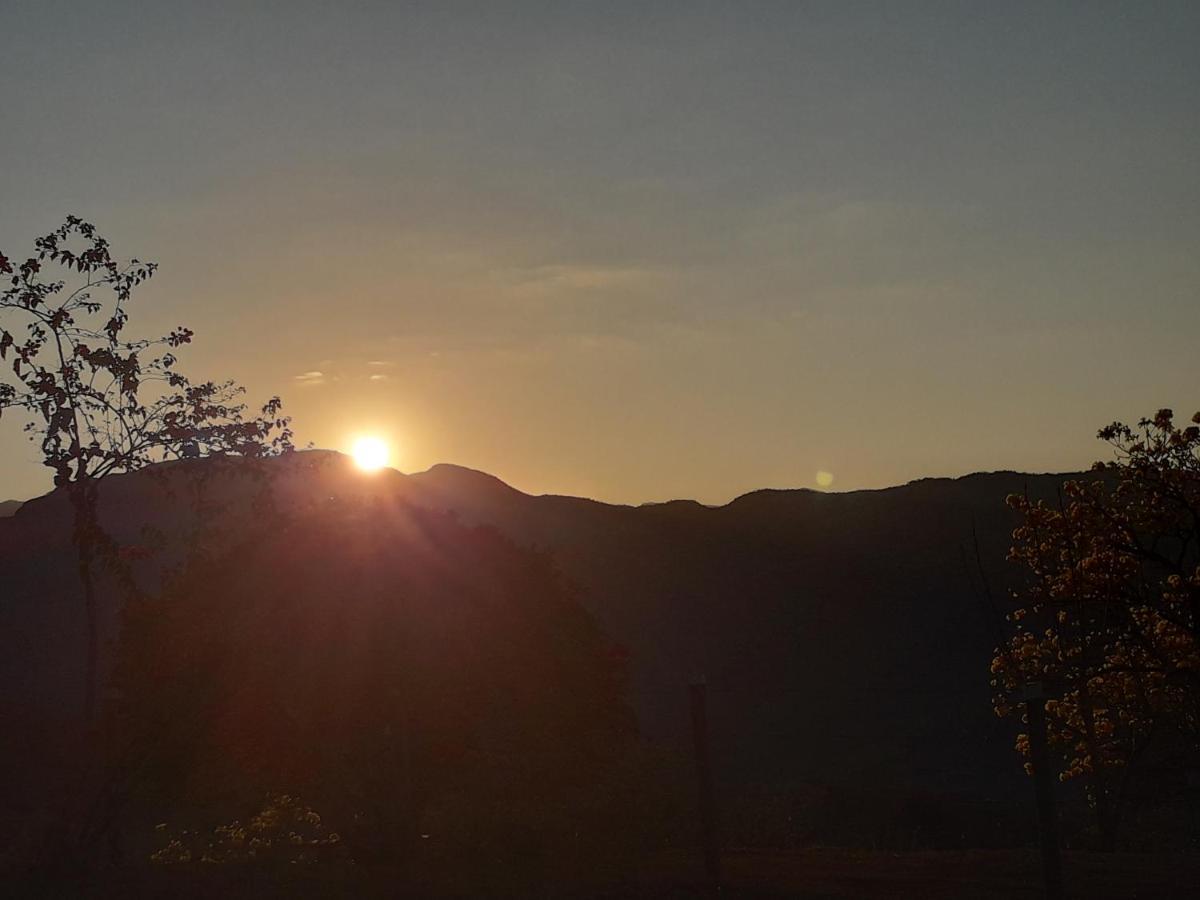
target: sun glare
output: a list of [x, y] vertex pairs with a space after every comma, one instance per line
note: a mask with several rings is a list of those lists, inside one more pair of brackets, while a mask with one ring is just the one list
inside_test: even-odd
[[382, 440], [375, 437], [364, 437], [358, 439], [354, 444], [352, 450], [352, 457], [359, 468], [365, 471], [375, 471], [387, 465], [389, 456], [388, 445]]

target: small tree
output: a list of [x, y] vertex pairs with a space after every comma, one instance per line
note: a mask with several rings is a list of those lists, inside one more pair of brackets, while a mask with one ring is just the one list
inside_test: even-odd
[[[1050, 688], [1052, 699], [1046, 703], [1050, 745], [1062, 751], [1061, 780], [1082, 780], [1098, 815], [1103, 841], [1111, 848], [1129, 774], [1154, 737], [1169, 735], [1189, 754], [1197, 752], [1200, 722], [1200, 426], [1176, 427], [1171, 410], [1164, 409], [1132, 428], [1117, 422], [1098, 432], [1116, 450], [1114, 459], [1094, 465], [1095, 478], [1065, 483], [1057, 505], [1010, 495], [1008, 502], [1022, 517], [1009, 556], [1027, 571], [1027, 586], [1014, 595], [1013, 633], [991, 662], [998, 715], [1014, 712], [1017, 692], [1033, 681]], [[1028, 756], [1028, 736], [1019, 735], [1017, 748]]]
[[118, 689], [111, 724], [124, 743], [137, 749], [135, 795], [144, 801], [140, 812], [195, 830], [196, 823], [227, 821], [266, 793], [300, 794], [337, 825], [358, 862], [398, 861], [416, 852], [430, 831], [444, 852], [469, 848], [472, 857], [505, 855], [517, 845], [572, 841], [571, 834], [618, 843], [637, 826], [621, 816], [632, 798], [621, 795], [620, 766], [630, 764], [636, 727], [626, 701], [625, 663], [546, 556], [516, 546], [492, 529], [468, 528], [448, 513], [432, 512], [387, 499], [350, 496], [294, 516], [277, 529], [246, 528], [230, 552], [215, 560], [193, 559], [170, 580], [161, 599], [141, 598], [128, 605], [114, 679]]
[[[62, 226], [35, 241], [34, 253], [17, 265], [0, 252], [0, 274], [10, 281], [0, 294], [0, 358], [10, 365], [12, 381], [0, 381], [0, 411], [19, 408], [31, 416], [24, 428], [40, 446], [44, 464], [53, 470], [55, 486], [68, 492], [74, 516], [73, 534], [84, 601], [87, 640], [84, 721], [91, 724], [95, 715], [97, 670], [96, 567], [119, 560], [117, 549], [99, 522], [98, 483], [109, 474], [132, 471], [166, 459], [218, 455], [258, 458], [291, 450], [290, 420], [282, 415], [280, 399], [272, 398], [257, 415], [248, 415], [241, 387], [230, 381], [194, 383], [177, 370], [175, 351], [192, 340], [192, 332], [182, 326], [159, 338], [128, 338], [128, 306], [134, 290], [153, 275], [157, 265], [134, 260], [120, 264], [94, 226], [70, 215]], [[52, 280], [43, 271], [53, 266], [66, 277]]]

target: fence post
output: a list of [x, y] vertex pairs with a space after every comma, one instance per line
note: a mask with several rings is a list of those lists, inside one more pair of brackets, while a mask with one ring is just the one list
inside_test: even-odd
[[715, 897], [721, 893], [720, 859], [715, 820], [715, 808], [709, 748], [706, 706], [706, 683], [701, 679], [689, 685], [692, 727], [697, 766], [699, 808], [701, 820], [701, 834], [704, 862], [711, 892]]

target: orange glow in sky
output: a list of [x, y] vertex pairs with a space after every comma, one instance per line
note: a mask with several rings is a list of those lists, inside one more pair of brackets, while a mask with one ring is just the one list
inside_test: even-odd
[[[178, 367], [194, 380], [239, 381], [253, 407], [278, 394], [300, 445], [354, 452], [356, 438], [378, 442], [358, 459], [415, 473], [443, 461], [487, 472], [528, 493], [577, 494], [627, 505], [686, 498], [717, 505], [762, 487], [848, 491], [979, 471], [1076, 472], [1109, 454], [1096, 429], [1168, 406], [1185, 415], [1198, 406], [1200, 247], [1200, 3], [1137, 4], [1116, 15], [1104, 4], [910, 4], [886, 17], [847, 3], [702, 4], [547, 4], [543, 15], [489, 3], [487, 15], [454, 13], [452, 4], [306, 4], [304, 16], [278, 17], [270, 4], [241, 4], [236, 22], [219, 5], [115, 1], [64, 18], [53, 3], [1, 3], [0, 66], [5, 122], [0, 180], [0, 251], [19, 264], [68, 212], [95, 223], [118, 260], [149, 259], [161, 267], [130, 304], [129, 338], [151, 337], [182, 324], [196, 332]], [[53, 473], [14, 410], [0, 418], [0, 499], [26, 500], [53, 489]]]

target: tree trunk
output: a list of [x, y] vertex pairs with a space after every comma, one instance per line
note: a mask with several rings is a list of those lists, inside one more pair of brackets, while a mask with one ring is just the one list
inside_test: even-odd
[[1094, 795], [1097, 824], [1100, 838], [1100, 851], [1107, 853], [1115, 852], [1117, 844], [1116, 819], [1109, 787], [1096, 737], [1094, 716], [1093, 701], [1090, 693], [1085, 685], [1080, 688], [1080, 707], [1085, 726], [1085, 733], [1092, 762], [1091, 789]]
[[97, 688], [98, 629], [96, 618], [95, 588], [92, 573], [93, 550], [85, 539], [77, 541], [78, 571], [84, 595], [86, 658], [83, 711], [83, 720], [85, 727], [89, 728], [94, 723]]
[[74, 538], [77, 554], [77, 568], [83, 593], [86, 649], [83, 719], [84, 727], [89, 729], [94, 723], [97, 692], [98, 660], [98, 630], [96, 594], [93, 567], [99, 528], [97, 518], [95, 487], [88, 480], [72, 483], [71, 494], [74, 516]]
[[1048, 900], [1061, 900], [1063, 893], [1061, 858], [1058, 828], [1058, 815], [1054, 794], [1054, 780], [1050, 769], [1046, 723], [1045, 700], [1043, 696], [1032, 696], [1025, 701], [1029, 730], [1029, 737], [1038, 815], [1038, 830], [1041, 849], [1045, 895]]

